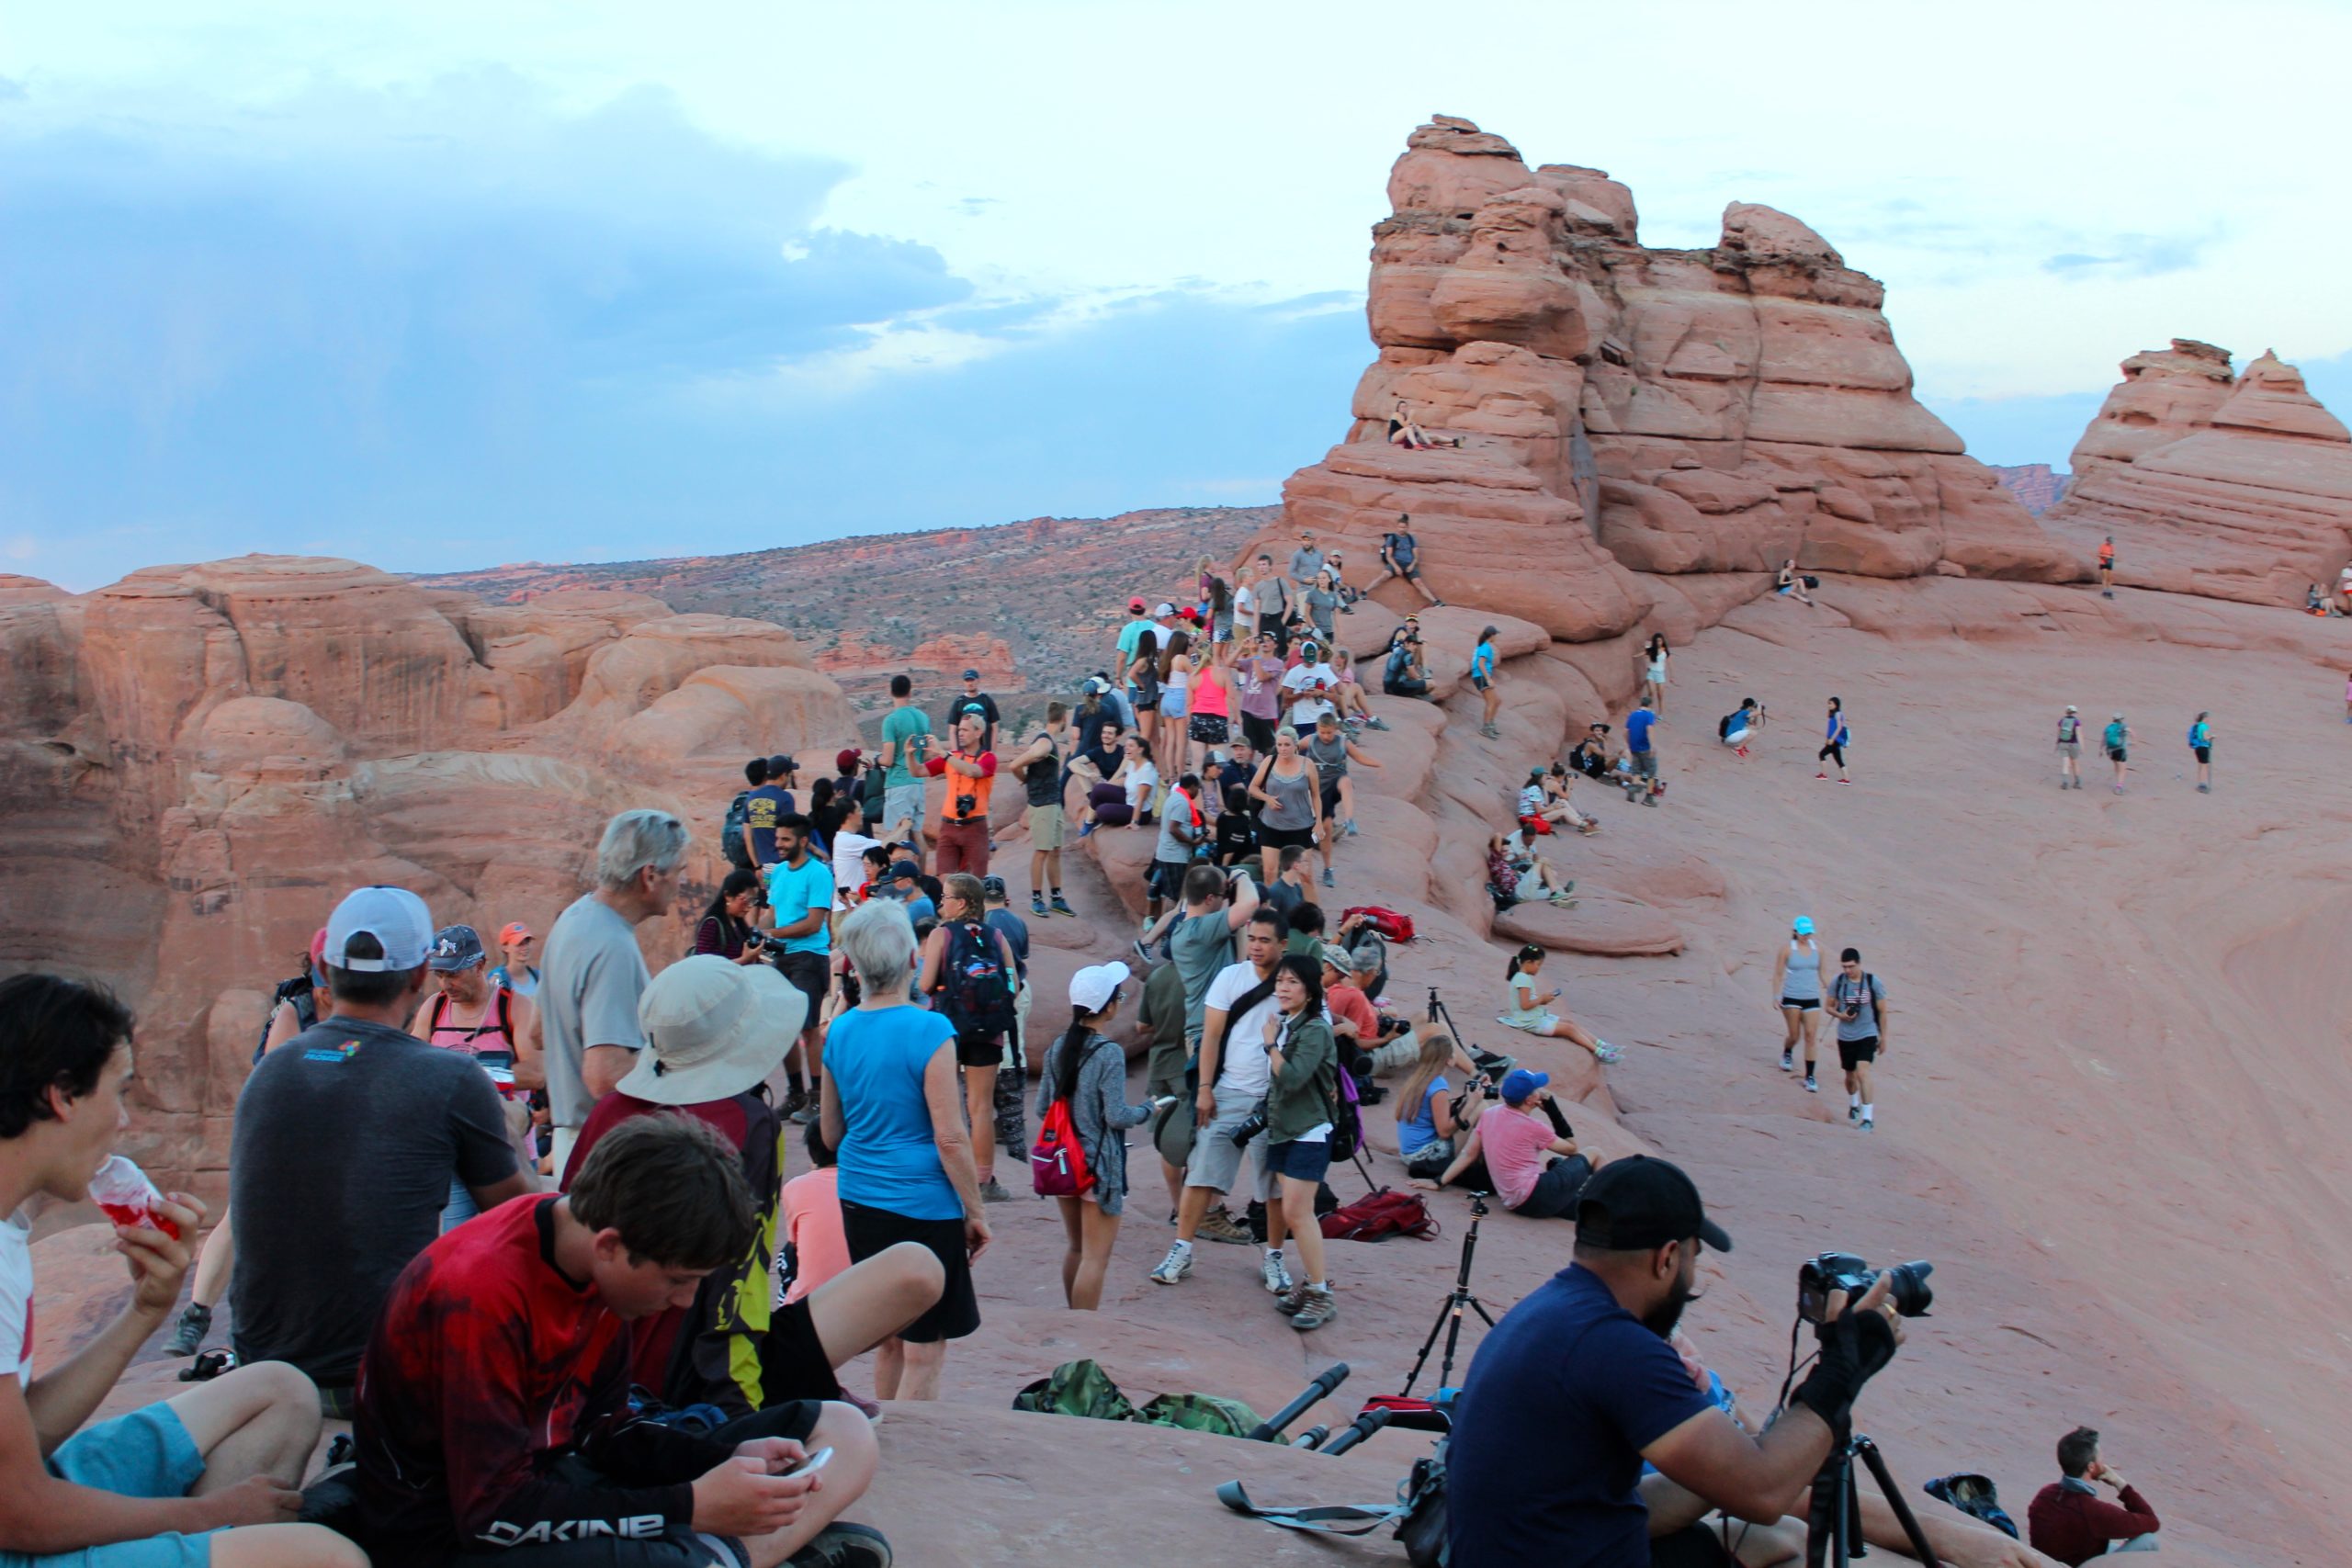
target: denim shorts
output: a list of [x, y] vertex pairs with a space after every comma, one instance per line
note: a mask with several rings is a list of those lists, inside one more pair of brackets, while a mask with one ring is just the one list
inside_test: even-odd
[[[51, 1472], [68, 1483], [143, 1499], [184, 1496], [202, 1474], [206, 1462], [182, 1422], [167, 1404], [157, 1404], [84, 1429], [61, 1446], [49, 1461]], [[209, 1568], [211, 1532], [191, 1535], [173, 1533], [50, 1555], [0, 1552], [0, 1568]]]
[[1331, 1164], [1330, 1146], [1327, 1137], [1309, 1140], [1295, 1140], [1269, 1145], [1264, 1154], [1264, 1179], [1261, 1195], [1270, 1201], [1279, 1193], [1278, 1176], [1312, 1183], [1322, 1181]]

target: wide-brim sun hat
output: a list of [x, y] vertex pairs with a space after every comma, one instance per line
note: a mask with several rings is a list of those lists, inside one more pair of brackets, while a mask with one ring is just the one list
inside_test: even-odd
[[677, 1106], [725, 1100], [756, 1087], [780, 1066], [806, 1020], [808, 1003], [800, 989], [769, 964], [741, 964], [712, 953], [686, 958], [662, 970], [645, 988], [638, 1012], [648, 1041], [632, 1070], [616, 1086], [620, 1091], [651, 1103]]

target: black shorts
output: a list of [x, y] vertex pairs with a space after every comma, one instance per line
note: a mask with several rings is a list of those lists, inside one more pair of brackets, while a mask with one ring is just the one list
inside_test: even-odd
[[940, 1261], [946, 1276], [940, 1300], [899, 1333], [899, 1337], [913, 1344], [969, 1337], [981, 1324], [961, 1219], [921, 1220], [845, 1201], [841, 1203], [845, 1241], [853, 1262], [861, 1262], [900, 1242], [912, 1241], [928, 1248]]
[[817, 1028], [830, 983], [829, 954], [811, 952], [778, 953], [775, 960], [776, 968], [806, 998], [808, 1009], [804, 1018], [803, 1032], [813, 1032]]
[[1470, 678], [1475, 688], [1482, 693], [1489, 689], [1490, 682], [1487, 676], [1474, 673]]
[[2211, 749], [2210, 746], [2199, 746], [2192, 749], [2194, 752], [2196, 761], [2200, 764], [2210, 764]]
[[2128, 752], [2126, 748], [2107, 748], [2107, 755], [2110, 761], [2118, 762], [2128, 762]]
[[1319, 790], [1322, 807], [1327, 819], [1339, 817], [1340, 804], [1340, 795], [1338, 779], [1345, 775], [1329, 776], [1321, 782]]
[[[1702, 1522], [1665, 1536], [1653, 1538], [1649, 1543], [1649, 1568], [1736, 1568], [1736, 1559], [1725, 1551], [1719, 1529]], [[1735, 1527], [1735, 1536], [1746, 1527]]]
[[773, 1309], [769, 1331], [761, 1339], [763, 1407], [773, 1408], [786, 1402], [837, 1400], [841, 1395], [840, 1386], [813, 1321], [808, 1296]]
[[998, 1066], [1002, 1064], [1004, 1034], [967, 1033], [959, 1031], [956, 1038], [956, 1053], [958, 1065], [967, 1067]]
[[1779, 1005], [1782, 1010], [1818, 1010], [1822, 1005], [1819, 998], [1793, 998], [1784, 996], [1780, 1000]]
[[1849, 1072], [1854, 1071], [1859, 1065], [1875, 1061], [1879, 1042], [1876, 1036], [1853, 1041], [1840, 1040], [1837, 1043], [1842, 1070]]
[[1313, 828], [1285, 829], [1273, 827], [1261, 821], [1257, 834], [1258, 846], [1261, 850], [1279, 850], [1289, 847], [1312, 848], [1315, 842]]
[[1274, 718], [1245, 714], [1240, 717], [1244, 736], [1254, 751], [1263, 754], [1271, 754], [1274, 750], [1277, 726]]

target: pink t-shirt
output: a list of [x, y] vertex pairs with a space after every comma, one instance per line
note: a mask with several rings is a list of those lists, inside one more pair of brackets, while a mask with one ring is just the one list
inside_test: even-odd
[[1549, 1161], [1549, 1149], [1557, 1137], [1547, 1117], [1539, 1111], [1525, 1111], [1499, 1105], [1481, 1118], [1476, 1124], [1486, 1163], [1505, 1205], [1515, 1208], [1526, 1201]]
[[782, 1189], [785, 1231], [796, 1265], [795, 1278], [786, 1293], [786, 1302], [798, 1301], [851, 1267], [838, 1191], [838, 1167], [824, 1167], [788, 1180]]

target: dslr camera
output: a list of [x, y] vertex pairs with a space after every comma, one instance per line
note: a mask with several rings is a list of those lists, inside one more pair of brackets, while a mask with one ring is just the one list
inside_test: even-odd
[[970, 818], [977, 813], [978, 798], [973, 793], [957, 794], [954, 798], [955, 814], [957, 818]]
[[1891, 1280], [1888, 1299], [1902, 1317], [1926, 1316], [1934, 1296], [1927, 1279], [1935, 1266], [1928, 1260], [1916, 1260], [1876, 1270], [1860, 1256], [1826, 1251], [1805, 1261], [1800, 1268], [1798, 1314], [1804, 1322], [1819, 1325], [1826, 1319], [1828, 1296], [1835, 1292], [1846, 1292], [1850, 1301], [1873, 1287], [1883, 1271]]
[[1261, 1102], [1243, 1122], [1230, 1130], [1227, 1135], [1235, 1146], [1243, 1148], [1267, 1130], [1269, 1123], [1266, 1108]]

